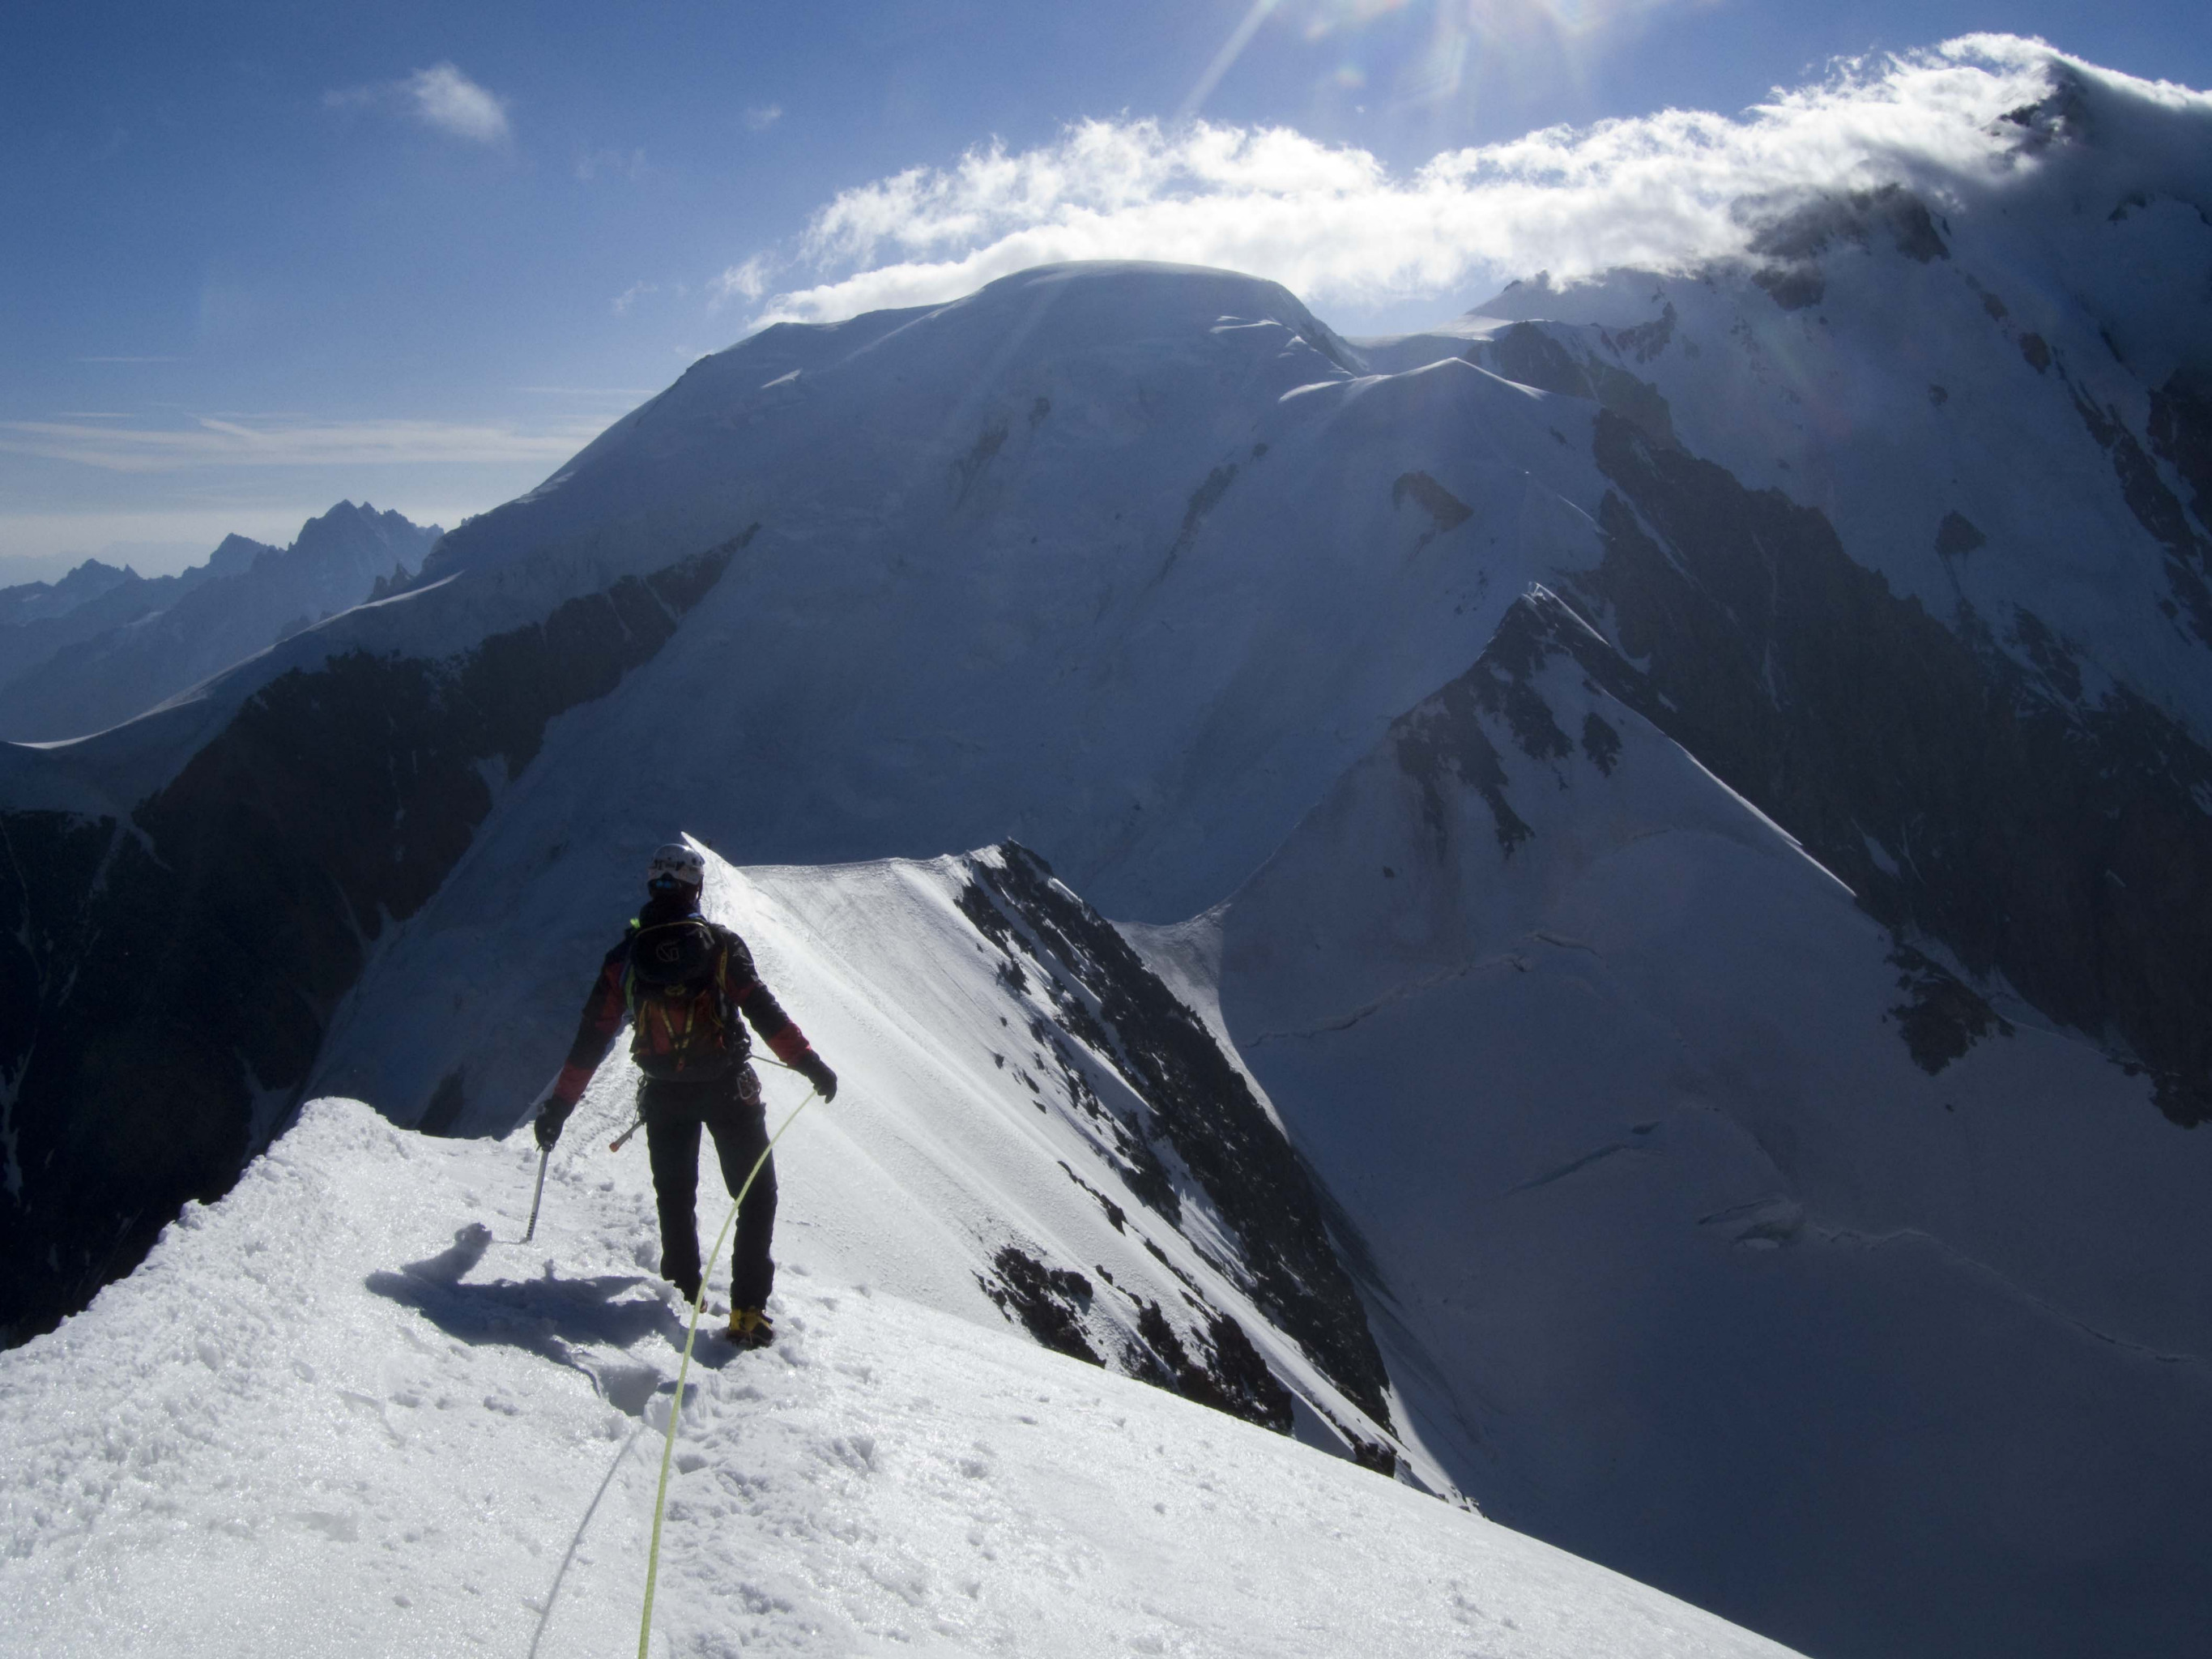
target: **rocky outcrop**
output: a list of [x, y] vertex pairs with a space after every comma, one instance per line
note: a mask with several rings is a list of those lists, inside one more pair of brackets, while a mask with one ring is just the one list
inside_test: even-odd
[[[1036, 1054], [1068, 1091], [1071, 1104], [1117, 1146], [1122, 1175], [1133, 1195], [1181, 1231], [1352, 1400], [1386, 1427], [1388, 1378], [1358, 1293], [1339, 1258], [1316, 1188], [1287, 1139], [1196, 1016], [1172, 994], [1111, 925], [1066, 889], [1034, 853], [1009, 842], [992, 859], [974, 860], [972, 881], [961, 896], [961, 909], [1003, 955], [1002, 983], [1036, 986], [1054, 1015], [1030, 1026]], [[1252, 1381], [1243, 1334], [1221, 1309], [1206, 1309], [1206, 1342], [1214, 1358], [1200, 1366], [1183, 1347], [1146, 1336], [1131, 1373], [1170, 1381], [1181, 1390], [1286, 1431], [1289, 1404]], [[1079, 1048], [1108, 1059], [1143, 1108], [1125, 1116], [1106, 1105], [1078, 1059]], [[1048, 1316], [1034, 1311], [1058, 1281], [1006, 1270], [1000, 1276], [1033, 1330]], [[1231, 1261], [1213, 1261], [1199, 1211], [1237, 1247]], [[1088, 1286], [1062, 1286], [1062, 1312], [1068, 1296], [1090, 1297]]]

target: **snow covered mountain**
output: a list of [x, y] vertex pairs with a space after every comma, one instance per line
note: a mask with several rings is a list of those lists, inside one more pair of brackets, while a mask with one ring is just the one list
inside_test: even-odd
[[119, 724], [298, 631], [360, 603], [414, 573], [443, 532], [440, 526], [416, 526], [399, 514], [343, 501], [305, 524], [291, 547], [281, 550], [231, 535], [204, 563], [173, 577], [150, 580], [89, 562], [58, 583], [0, 591], [0, 732], [18, 742], [75, 737]]
[[[1407, 714], [1235, 898], [1203, 925], [1229, 1030], [1360, 1237], [1390, 1304], [1375, 1326], [1410, 1421], [1441, 1449], [1449, 1423], [1462, 1443], [1443, 1462], [1492, 1515], [1818, 1654], [2185, 1652], [2212, 1585], [2191, 1534], [2212, 1468], [2212, 1309], [2185, 1269], [2212, 1247], [2212, 1144], [2158, 1115], [2148, 1085], [2011, 996], [1988, 1001], [1938, 959], [1885, 929], [1796, 841], [1662, 732], [1668, 709], [1645, 678], [1556, 597], [1520, 603], [1470, 672]], [[1883, 1596], [1847, 1605], [1839, 1586], [1879, 1583]]]
[[[487, 1650], [557, 1656], [633, 1650], [657, 1480], [684, 1326], [638, 1261], [654, 1249], [652, 1200], [639, 1153], [579, 1148], [550, 1181], [534, 1244], [520, 1244], [537, 1159], [526, 1133], [507, 1142], [425, 1139], [349, 1101], [319, 1100], [221, 1204], [188, 1208], [143, 1267], [53, 1335], [0, 1358], [0, 1613], [10, 1654], [245, 1658]], [[787, 1142], [782, 1316], [775, 1349], [735, 1358], [702, 1337], [680, 1417], [653, 1613], [656, 1652], [1249, 1656], [1493, 1654], [1504, 1659], [1785, 1659], [1785, 1650], [1613, 1573], [1273, 1434], [921, 1304], [854, 1260], [846, 1222], [930, 1229], [921, 1212], [870, 1212], [843, 1182], [875, 1194], [885, 1100], [842, 1096], [796, 1125]], [[962, 1254], [936, 1237], [917, 1261]]]
[[[1063, 1280], [1110, 1259], [1031, 1224], [1000, 1192], [1018, 1169], [1106, 1228], [1157, 1156], [1146, 1237], [1221, 1264], [1141, 1290], [1223, 1368], [1206, 1307], [1234, 1317], [1279, 1385], [1435, 1486], [1826, 1656], [2160, 1650], [2212, 1612], [2212, 1583], [2185, 1547], [2209, 1475], [2201, 1189], [2212, 1071], [2212, 154], [2204, 109], [2053, 65], [2048, 97], [2000, 122], [2003, 166], [1744, 210], [1762, 228], [1745, 260], [1560, 288], [1534, 278], [1433, 334], [1347, 343], [1273, 283], [1175, 267], [1075, 266], [1024, 272], [951, 306], [765, 331], [696, 366], [530, 495], [448, 535], [406, 592], [344, 612], [124, 727], [55, 749], [0, 750], [4, 1320], [28, 1336], [136, 1262], [186, 1196], [216, 1197], [305, 1097], [358, 1097], [400, 1122], [476, 1133], [512, 1126], [559, 1060], [583, 986], [653, 845], [684, 826], [798, 912], [807, 875], [757, 867], [940, 856], [1018, 839], [1101, 912], [1262, 1085], [1312, 1195], [1299, 1299], [1262, 1277], [1278, 1249], [1237, 1207], [1250, 1118], [1179, 1115], [1098, 1011], [1144, 982], [1095, 931], [1062, 952], [1036, 918], [871, 932], [871, 917], [1022, 859], [884, 877], [830, 933], [859, 977], [831, 996], [949, 1044], [996, 995], [1042, 1103], [1041, 1140], [967, 1139], [960, 1179], [912, 1182], [923, 1213], [1019, 1246], [1061, 1298], [1024, 1323], [1051, 1334], [1084, 1310]], [[944, 1112], [1014, 1086], [969, 1055], [900, 1073]], [[1173, 1358], [1116, 1326], [1083, 1340], [1125, 1370]], [[980, 1316], [975, 1265], [915, 1300]], [[951, 962], [1018, 972], [946, 1004]], [[1328, 1255], [1359, 1294], [1364, 1349], [1322, 1264]]]

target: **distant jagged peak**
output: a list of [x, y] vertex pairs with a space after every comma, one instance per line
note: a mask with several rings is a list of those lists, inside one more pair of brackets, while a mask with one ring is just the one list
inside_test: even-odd
[[417, 526], [394, 509], [380, 512], [366, 499], [357, 505], [349, 499], [343, 499], [324, 514], [306, 521], [289, 550], [292, 555], [325, 557], [340, 551], [388, 554], [411, 570], [418, 568], [424, 554], [444, 533], [441, 526]]
[[[129, 565], [116, 567], [94, 557], [85, 560], [51, 586], [54, 592], [78, 592], [88, 588], [101, 589], [133, 577], [136, 573]], [[42, 582], [34, 586], [46, 586]]]
[[204, 568], [209, 576], [218, 579], [244, 574], [263, 556], [281, 554], [282, 549], [233, 532], [226, 537], [210, 556]]
[[40, 618], [63, 615], [123, 585], [142, 580], [130, 566], [116, 567], [94, 557], [84, 560], [55, 581], [38, 580], [0, 589], [0, 626], [16, 624]]

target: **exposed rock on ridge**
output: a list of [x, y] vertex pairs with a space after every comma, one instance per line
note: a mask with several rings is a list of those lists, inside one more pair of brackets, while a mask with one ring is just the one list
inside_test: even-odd
[[[1004, 980], [1038, 978], [1060, 1034], [1109, 1059], [1150, 1113], [1132, 1121], [1108, 1114], [1066, 1043], [1047, 1025], [1030, 1034], [1050, 1050], [1074, 1105], [1116, 1144], [1131, 1192], [1207, 1251], [1209, 1223], [1225, 1232], [1237, 1251], [1227, 1263], [1215, 1262], [1341, 1389], [1379, 1423], [1389, 1425], [1388, 1379], [1358, 1297], [1336, 1254], [1318, 1194], [1293, 1150], [1197, 1018], [1174, 996], [1112, 927], [1065, 887], [1032, 852], [1010, 842], [991, 860], [976, 860], [960, 908], [1005, 955]], [[1288, 1402], [1234, 1378], [1250, 1370], [1235, 1362], [1239, 1340], [1217, 1328], [1230, 1316], [1213, 1310], [1215, 1365], [1197, 1364], [1182, 1348], [1148, 1339], [1132, 1373], [1172, 1380], [1182, 1390], [1287, 1431]], [[1208, 1212], [1205, 1223], [1184, 1212], [1194, 1204]], [[1036, 1292], [1024, 1305], [1051, 1299]]]

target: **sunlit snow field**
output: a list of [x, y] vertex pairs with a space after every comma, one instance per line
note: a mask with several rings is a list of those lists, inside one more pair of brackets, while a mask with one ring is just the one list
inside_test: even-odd
[[[654, 1481], [684, 1328], [647, 1268], [656, 1246], [642, 1156], [603, 1151], [556, 1165], [535, 1243], [520, 1244], [537, 1156], [526, 1131], [502, 1143], [430, 1139], [392, 1127], [358, 1103], [320, 1100], [220, 1205], [190, 1209], [144, 1267], [54, 1334], [0, 1358], [0, 1433], [7, 1446], [0, 1620], [11, 1655], [599, 1654], [629, 1652], [635, 1641]], [[805, 1214], [786, 1212], [777, 1347], [738, 1358], [707, 1340], [679, 1431], [655, 1623], [654, 1652], [1333, 1655], [1750, 1655], [1785, 1651], [1685, 1605], [1394, 1482], [1199, 1406], [821, 1271]], [[821, 1155], [802, 1118], [783, 1155], [795, 1164]], [[770, 1094], [787, 1110], [797, 1088], [778, 1077]]]

